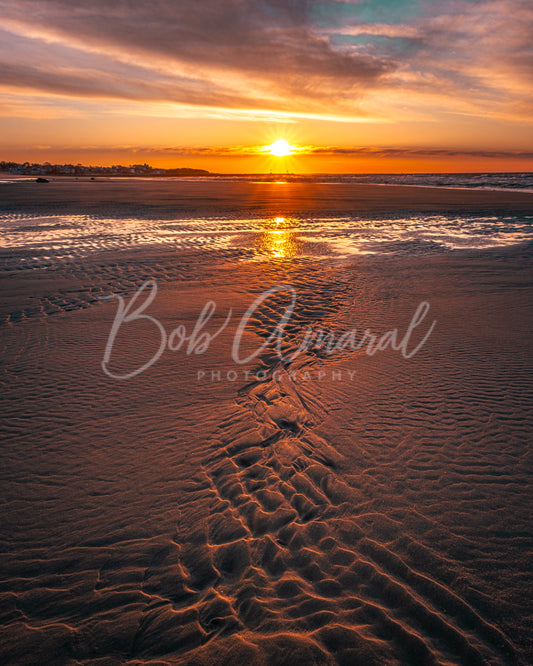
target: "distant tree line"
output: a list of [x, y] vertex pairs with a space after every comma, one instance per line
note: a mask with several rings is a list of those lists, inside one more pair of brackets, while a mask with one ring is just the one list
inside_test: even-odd
[[0, 161], [0, 170], [16, 175], [80, 176], [202, 176], [209, 175], [208, 171], [202, 169], [186, 168], [176, 168], [172, 169], [154, 168], [147, 164], [141, 164], [125, 166], [121, 165], [105, 166], [88, 166], [80, 164], [53, 164], [46, 162], [42, 164], [25, 162], [19, 163], [8, 161]]

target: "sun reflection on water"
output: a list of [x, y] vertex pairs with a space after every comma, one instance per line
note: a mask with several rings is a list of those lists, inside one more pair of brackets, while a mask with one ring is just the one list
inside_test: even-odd
[[282, 217], [277, 217], [268, 222], [263, 228], [259, 237], [257, 250], [262, 254], [266, 254], [272, 258], [281, 259], [291, 258], [295, 256], [297, 252], [297, 248], [295, 235], [286, 218]]

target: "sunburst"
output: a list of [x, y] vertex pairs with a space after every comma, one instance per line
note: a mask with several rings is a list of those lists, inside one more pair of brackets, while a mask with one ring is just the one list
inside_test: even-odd
[[285, 157], [291, 154], [294, 148], [284, 139], [280, 138], [270, 145], [268, 148], [271, 154], [278, 157]]

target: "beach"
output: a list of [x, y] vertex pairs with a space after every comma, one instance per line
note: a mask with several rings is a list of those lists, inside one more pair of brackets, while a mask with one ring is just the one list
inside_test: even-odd
[[531, 192], [478, 190], [353, 183], [312, 181], [294, 182], [281, 173], [277, 182], [258, 180], [208, 179], [195, 178], [159, 179], [91, 179], [57, 178], [47, 184], [35, 184], [32, 179], [2, 186], [1, 212], [32, 214], [78, 214], [82, 213], [127, 216], [155, 216], [173, 219], [182, 215], [199, 217], [221, 215], [270, 217], [274, 216], [340, 214], [398, 215], [404, 213], [446, 213], [503, 215], [516, 213], [531, 214]]
[[531, 437], [532, 193], [345, 183], [99, 180], [58, 179], [45, 185], [29, 182], [0, 184], [0, 275], [2, 528], [1, 661], [7, 664], [307, 664], [527, 664], [533, 662]]

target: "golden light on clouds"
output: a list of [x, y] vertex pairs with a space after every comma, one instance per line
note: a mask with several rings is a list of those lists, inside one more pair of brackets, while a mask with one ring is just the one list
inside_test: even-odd
[[204, 0], [199, 11], [196, 0], [165, 0], [124, 3], [72, 0], [1, 0], [0, 35], [0, 120], [2, 124], [2, 159], [103, 164], [149, 162], [155, 167], [201, 167], [217, 173], [314, 172], [531, 170], [533, 147], [533, 99], [530, 60], [533, 8], [531, 0], [447, 0], [419, 5], [409, 0], [374, 2], [249, 2], [244, 13], [242, 0]]

